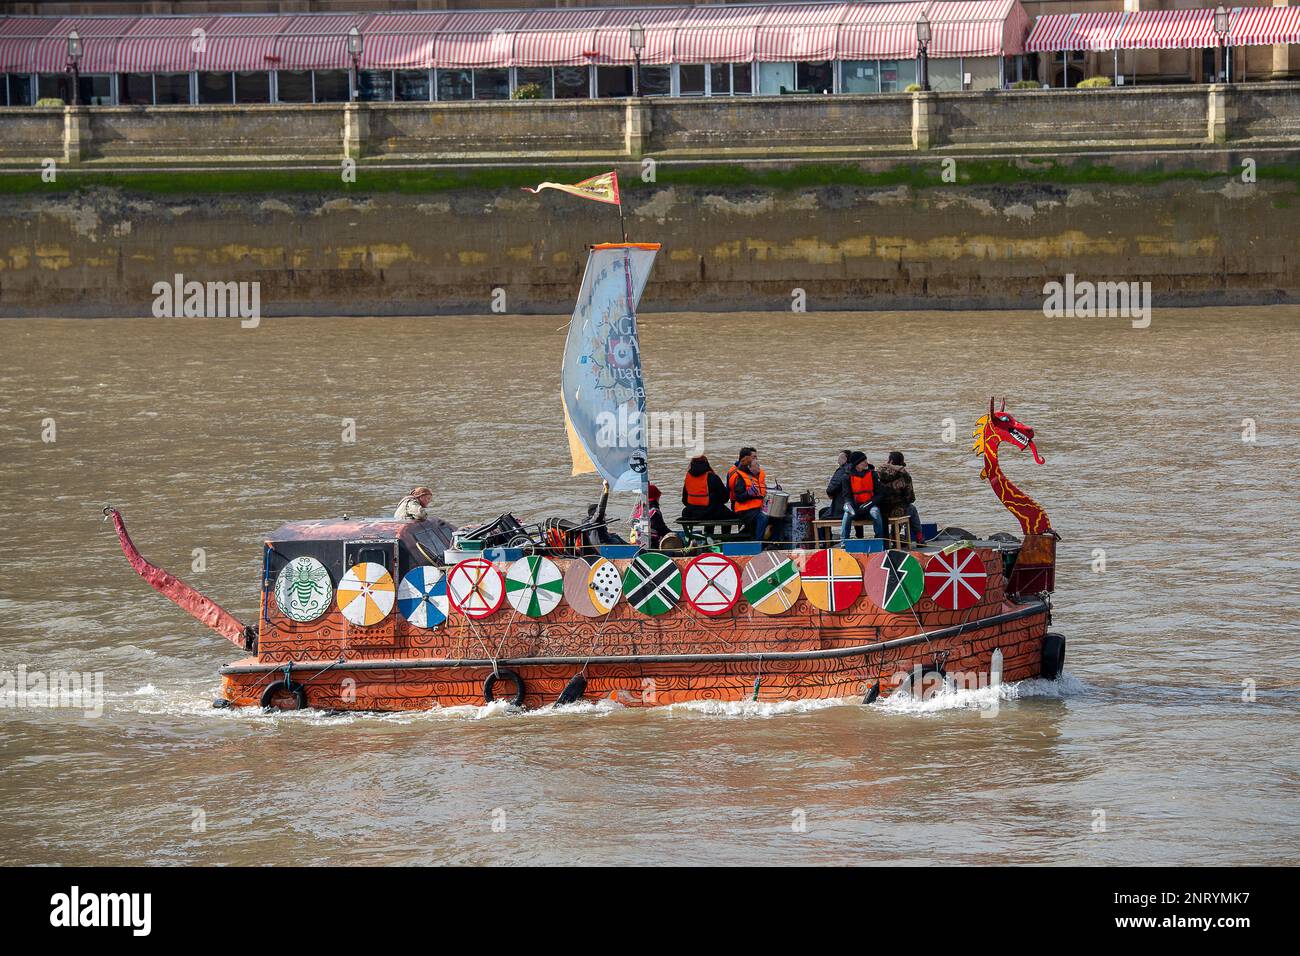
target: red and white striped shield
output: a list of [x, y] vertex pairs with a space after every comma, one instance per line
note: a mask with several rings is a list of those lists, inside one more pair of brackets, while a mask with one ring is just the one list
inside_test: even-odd
[[983, 561], [975, 550], [963, 546], [949, 553], [939, 552], [931, 555], [926, 563], [924, 579], [926, 593], [938, 607], [948, 610], [962, 610], [975, 606], [984, 595], [987, 583], [987, 575]]
[[699, 613], [708, 616], [717, 616], [727, 613], [736, 603], [740, 593], [740, 569], [732, 559], [721, 554], [705, 553], [694, 558], [686, 566], [684, 576], [684, 592], [688, 604]]

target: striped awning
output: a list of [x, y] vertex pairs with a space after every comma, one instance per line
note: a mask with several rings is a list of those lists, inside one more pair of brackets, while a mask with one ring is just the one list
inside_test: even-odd
[[367, 15], [343, 14], [339, 15], [311, 15], [294, 17], [278, 36], [272, 56], [274, 68], [294, 70], [327, 69], [351, 64], [347, 49], [347, 36], [352, 27], [362, 28], [371, 17]]
[[928, 4], [927, 15], [932, 24], [932, 40], [927, 53], [932, 57], [985, 56], [1016, 54], [1023, 52], [1023, 41], [1029, 29], [1028, 15], [1018, 0], [965, 0], [961, 2]]
[[360, 66], [364, 69], [427, 69], [433, 62], [434, 33], [449, 18], [442, 14], [386, 14], [374, 16], [364, 27], [365, 33]]
[[176, 17], [0, 17], [0, 62], [11, 72], [61, 72], [66, 66], [66, 35], [74, 27], [83, 38], [82, 72], [229, 71], [339, 69], [351, 65], [346, 50], [346, 34], [355, 24], [365, 37], [360, 65], [365, 69], [484, 68], [633, 63], [628, 30], [638, 20], [646, 29], [642, 64], [893, 58], [915, 55], [916, 22], [923, 10], [932, 23], [931, 56], [987, 56], [1022, 52], [1029, 21], [1019, 0], [886, 0], [866, 3], [807, 0], [798, 3], [482, 11], [438, 11], [425, 13], [261, 15], [247, 14]]
[[1204, 8], [1181, 10], [1142, 10], [1130, 12], [1115, 37], [1115, 47], [1119, 49], [1182, 49], [1214, 47], [1218, 42], [1213, 26], [1214, 9]]
[[594, 30], [604, 17], [604, 10], [536, 10], [528, 16], [515, 36], [512, 58], [514, 66], [564, 66], [583, 65], [589, 62]]
[[33, 52], [38, 40], [54, 32], [60, 19], [47, 18], [7, 18], [0, 20], [0, 72], [30, 72], [34, 57]]
[[521, 25], [528, 15], [526, 11], [478, 12], [449, 16], [436, 37], [434, 49], [434, 65], [446, 67], [481, 68], [498, 68], [510, 66], [514, 43], [513, 29]]
[[115, 71], [137, 73], [178, 71], [187, 72], [193, 68], [195, 54], [207, 44], [207, 31], [213, 17], [145, 18], [136, 22], [118, 43], [114, 67]]
[[278, 36], [290, 24], [291, 18], [276, 16], [240, 16], [236, 17], [216, 17], [209, 26], [203, 50], [195, 54], [195, 70], [216, 72], [235, 71], [254, 71], [274, 68], [275, 43]]
[[1071, 51], [1103, 51], [1115, 49], [1115, 37], [1127, 14], [1123, 10], [1075, 14], [1049, 15], [1038, 18], [1025, 44], [1026, 52]]
[[33, 46], [31, 71], [39, 73], [61, 73], [68, 67], [67, 37], [74, 28], [82, 39], [83, 55], [78, 66], [82, 73], [112, 73], [118, 40], [135, 24], [138, 18], [122, 17], [82, 17], [61, 19], [52, 32], [36, 42]]
[[1234, 12], [1229, 31], [1229, 43], [1235, 46], [1285, 44], [1300, 44], [1300, 6], [1277, 7], [1273, 6], [1242, 8]]

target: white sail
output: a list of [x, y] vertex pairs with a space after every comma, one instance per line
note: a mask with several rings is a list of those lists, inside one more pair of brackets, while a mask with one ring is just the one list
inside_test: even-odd
[[561, 379], [562, 397], [575, 475], [596, 471], [616, 490], [642, 490], [648, 481], [645, 417], [645, 396], [635, 311], [660, 245], [623, 243], [592, 246], [566, 339]]

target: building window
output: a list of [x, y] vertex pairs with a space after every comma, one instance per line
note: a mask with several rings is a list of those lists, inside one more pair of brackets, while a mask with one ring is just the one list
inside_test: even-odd
[[[916, 82], [916, 62], [912, 58], [902, 60], [879, 60], [880, 86], [880, 92], [899, 92], [905, 90], [907, 86]], [[934, 61], [930, 61], [932, 66]]]
[[8, 82], [9, 105], [17, 106], [24, 105], [31, 105], [33, 101], [31, 79], [29, 74], [9, 74]]
[[313, 72], [314, 94], [315, 102], [319, 103], [338, 102], [349, 102], [350, 94], [349, 84], [350, 80], [348, 70], [318, 70]]
[[473, 82], [471, 70], [450, 70], [438, 69], [437, 74], [437, 100], [468, 100], [473, 98]]
[[200, 72], [198, 76], [198, 101], [202, 104], [229, 104], [233, 102], [233, 96], [234, 88], [232, 74], [228, 73], [218, 73]]
[[732, 67], [732, 93], [738, 95], [748, 95], [752, 93], [752, 63], [734, 63]]
[[796, 89], [800, 92], [823, 93], [829, 93], [833, 91], [833, 67], [830, 61], [801, 61], [796, 63]]
[[474, 98], [478, 100], [500, 100], [509, 99], [510, 94], [509, 79], [509, 69], [496, 69], [474, 70]]
[[287, 103], [309, 103], [313, 102], [312, 76], [310, 71], [282, 71], [277, 72], [276, 82], [277, 88], [277, 101]]
[[633, 87], [633, 68], [618, 66], [600, 66], [596, 68], [597, 82], [597, 97], [628, 97], [632, 95]]
[[731, 75], [730, 64], [712, 64], [709, 69], [710, 84], [709, 89], [710, 95], [717, 96], [731, 95]]
[[880, 92], [880, 81], [879, 62], [875, 60], [853, 60], [841, 62], [841, 77], [840, 88], [843, 93], [873, 93]]
[[760, 93], [764, 95], [778, 95], [790, 92], [794, 89], [795, 81], [795, 64], [790, 62], [764, 62], [759, 64]]
[[940, 59], [930, 58], [928, 65], [928, 76], [931, 89], [938, 91], [958, 91], [962, 89], [961, 62], [959, 58], [946, 58]]
[[522, 67], [516, 69], [516, 88], [531, 84], [537, 85], [541, 90], [542, 98], [550, 99], [554, 97], [554, 82], [551, 67]]
[[235, 102], [243, 104], [266, 103], [270, 102], [270, 73], [263, 71], [256, 72], [236, 72], [235, 77]]
[[554, 71], [553, 94], [556, 99], [569, 98], [589, 98], [591, 94], [590, 89], [590, 72], [587, 66], [579, 67], [556, 67]]
[[428, 101], [430, 97], [429, 71], [404, 70], [395, 72], [395, 99], [401, 101]]
[[702, 96], [705, 92], [705, 66], [700, 64], [683, 64], [678, 66], [679, 89], [679, 96]]
[[121, 74], [119, 80], [119, 103], [125, 105], [153, 105], [153, 78], [151, 74]]
[[358, 72], [357, 76], [358, 90], [358, 99], [362, 101], [391, 101], [393, 97], [393, 76], [391, 71], [367, 70]]
[[156, 74], [154, 78], [155, 86], [155, 102], [159, 105], [190, 104], [190, 78], [188, 73], [168, 73], [166, 74]]
[[642, 66], [640, 78], [640, 91], [643, 96], [667, 96], [671, 94], [672, 71], [670, 66]]

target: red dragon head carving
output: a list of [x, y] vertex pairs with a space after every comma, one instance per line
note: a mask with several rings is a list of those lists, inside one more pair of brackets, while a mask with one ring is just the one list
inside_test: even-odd
[[1041, 465], [1045, 462], [1037, 450], [1034, 440], [1035, 433], [1033, 428], [1021, 422], [1005, 410], [1006, 403], [1005, 398], [1001, 401], [1001, 407], [995, 410], [995, 399], [990, 397], [989, 414], [981, 418], [977, 424], [974, 434], [975, 442], [974, 453], [996, 458], [998, 446], [1005, 440], [1021, 450], [1030, 449], [1036, 463]]

